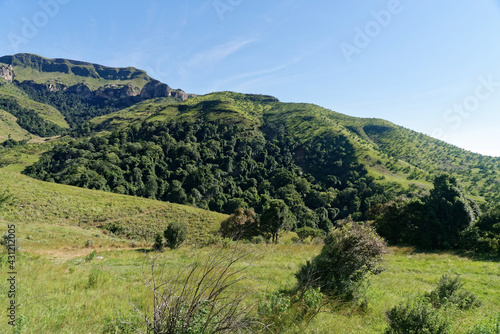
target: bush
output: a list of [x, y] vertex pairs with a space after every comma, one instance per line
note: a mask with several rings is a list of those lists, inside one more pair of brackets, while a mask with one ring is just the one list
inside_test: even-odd
[[452, 278], [446, 275], [443, 275], [440, 280], [436, 289], [426, 295], [426, 296], [435, 308], [439, 308], [447, 304], [454, 305], [461, 309], [469, 309], [475, 307], [479, 307], [481, 303], [477, 296], [471, 292], [462, 288], [464, 284], [458, 277]]
[[265, 240], [263, 236], [254, 236], [251, 241], [252, 243], [257, 244], [261, 244], [265, 243]]
[[310, 237], [312, 239], [310, 240], [317, 238], [324, 237], [325, 233], [323, 230], [311, 228], [306, 226], [298, 229], [297, 228], [296, 232], [301, 242], [302, 242], [306, 241], [304, 240]]
[[91, 261], [95, 258], [96, 252], [96, 250], [95, 250], [89, 254], [85, 259], [86, 262], [90, 262]]
[[409, 301], [403, 304], [397, 305], [386, 312], [386, 316], [389, 326], [385, 333], [388, 334], [417, 334], [421, 333], [432, 334], [443, 334], [450, 333], [451, 325], [451, 321], [445, 316], [444, 312], [437, 310], [430, 304], [423, 299], [418, 299], [413, 301]]
[[245, 210], [241, 208], [237, 208], [232, 215], [221, 223], [221, 226], [219, 232], [223, 238], [232, 238], [233, 240], [246, 239], [250, 239], [258, 235], [259, 231], [257, 219], [255, 212], [252, 210]]
[[163, 236], [161, 233], [157, 233], [155, 236], [155, 241], [152, 248], [153, 248], [154, 251], [157, 251], [162, 252], [164, 247], [163, 242]]
[[177, 272], [172, 273], [172, 268], [167, 269], [166, 264], [169, 259], [162, 259], [160, 252], [148, 260], [148, 268], [143, 267], [143, 274], [152, 294], [151, 305], [144, 313], [136, 304], [134, 307], [143, 323], [139, 325], [128, 324], [137, 332], [142, 333], [239, 333], [248, 331], [251, 325], [250, 314], [253, 307], [243, 304], [249, 292], [243, 273], [245, 268], [233, 268], [250, 254], [235, 246], [231, 249], [225, 249], [221, 247], [214, 247], [208, 255], [185, 267], [179, 267]]
[[320, 311], [322, 307], [326, 305], [324, 295], [321, 293], [319, 288], [306, 288], [305, 290], [292, 292], [280, 292], [276, 291], [265, 295], [259, 299], [258, 307], [257, 311], [259, 318], [262, 322], [270, 324], [268, 328], [270, 332], [281, 333], [293, 327], [304, 330], [310, 322]]
[[300, 286], [320, 287], [322, 291], [335, 292], [347, 296], [351, 296], [365, 277], [370, 273], [379, 273], [380, 269], [378, 266], [382, 259], [382, 255], [386, 252], [386, 246], [384, 242], [375, 232], [371, 227], [351, 222], [349, 222], [342, 226], [335, 228], [327, 237], [325, 241], [325, 245], [319, 255], [302, 267], [296, 275]]
[[93, 239], [88, 239], [85, 243], [85, 247], [88, 248], [92, 247], [94, 244], [94, 243]]
[[179, 222], [172, 222], [167, 228], [164, 232], [164, 236], [166, 240], [166, 244], [169, 248], [174, 249], [178, 248], [187, 238], [187, 228], [185, 223]]

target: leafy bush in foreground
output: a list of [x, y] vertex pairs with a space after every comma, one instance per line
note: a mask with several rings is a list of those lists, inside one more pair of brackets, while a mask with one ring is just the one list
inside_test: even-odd
[[435, 308], [439, 308], [447, 304], [454, 305], [461, 309], [468, 309], [480, 306], [481, 302], [475, 294], [467, 290], [463, 290], [464, 283], [460, 280], [458, 276], [454, 278], [446, 275], [443, 275], [440, 280], [436, 289], [426, 295], [426, 296]]
[[325, 245], [319, 255], [302, 267], [296, 275], [300, 286], [305, 286], [320, 287], [323, 292], [332, 292], [347, 296], [353, 293], [365, 277], [370, 273], [379, 273], [381, 270], [378, 265], [382, 260], [382, 256], [386, 251], [386, 246], [384, 241], [375, 232], [371, 227], [352, 222], [348, 222], [342, 226], [336, 228], [329, 234], [325, 240]]
[[418, 299], [416, 300], [407, 302], [396, 306], [387, 311], [386, 315], [389, 326], [385, 333], [388, 334], [418, 334], [422, 333], [431, 334], [443, 334], [450, 333], [451, 327], [451, 321], [445, 316], [443, 312], [434, 308], [424, 299]]

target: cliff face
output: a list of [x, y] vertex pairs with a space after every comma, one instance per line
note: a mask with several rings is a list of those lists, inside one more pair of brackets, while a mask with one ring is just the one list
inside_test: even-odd
[[142, 99], [147, 99], [161, 97], [173, 97], [179, 99], [183, 101], [189, 98], [188, 94], [181, 90], [173, 90], [166, 84], [160, 82], [156, 80], [152, 80], [147, 84], [143, 88], [140, 95]]
[[[87, 99], [123, 99], [126, 104], [132, 104], [147, 99], [155, 98], [170, 97], [183, 101], [192, 96], [181, 90], [172, 90], [168, 85], [148, 76], [146, 72], [132, 67], [120, 68], [115, 68], [84, 62], [59, 58], [53, 59], [44, 58], [33, 54], [15, 54], [17, 55], [0, 57], [0, 78], [13, 82], [15, 75], [16, 67], [24, 68], [29, 67], [39, 72], [54, 73], [61, 73], [61, 76], [57, 75], [43, 83], [35, 82], [34, 80], [18, 77], [22, 82], [15, 82], [21, 86], [25, 85], [38, 90], [47, 90], [53, 92], [61, 91], [80, 95]], [[86, 83], [84, 77], [109, 80], [113, 82], [97, 88]], [[73, 76], [81, 77], [82, 82], [71, 86], [67, 84], [75, 81]], [[141, 90], [142, 82], [146, 82]], [[68, 77], [72, 80], [63, 79]], [[138, 88], [134, 83], [138, 83]]]
[[12, 81], [14, 77], [13, 69], [12, 65], [8, 65], [0, 64], [0, 78], [1, 78], [7, 81], [12, 82]]
[[107, 67], [101, 65], [78, 61], [58, 58], [56, 59], [49, 59], [33, 54], [15, 54], [17, 55], [0, 57], [0, 63], [16, 66], [29, 67], [41, 72], [58, 72], [66, 74], [71, 74], [84, 77], [101, 78], [108, 80], [131, 80], [139, 78], [143, 78], [145, 80], [150, 80], [151, 79], [146, 72], [132, 67], [120, 68]]

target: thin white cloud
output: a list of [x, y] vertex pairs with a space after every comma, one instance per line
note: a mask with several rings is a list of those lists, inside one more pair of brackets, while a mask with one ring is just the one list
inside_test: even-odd
[[214, 48], [203, 51], [195, 55], [182, 66], [181, 72], [186, 72], [197, 68], [210, 66], [215, 64], [223, 60], [233, 54], [237, 52], [246, 46], [250, 44], [259, 41], [255, 39], [247, 39], [245, 40], [238, 40], [216, 46]]
[[302, 60], [302, 57], [298, 56], [293, 58], [293, 59], [282, 65], [277, 66], [273, 68], [244, 73], [215, 82], [211, 89], [213, 91], [218, 91], [219, 87], [224, 86], [230, 83], [236, 82], [242, 84], [241, 81], [248, 78], [255, 78], [247, 82], [253, 84], [254, 82], [264, 79], [262, 78], [256, 78], [254, 77], [259, 77], [273, 73], [277, 72], [286, 68], [293, 64], [298, 62]]

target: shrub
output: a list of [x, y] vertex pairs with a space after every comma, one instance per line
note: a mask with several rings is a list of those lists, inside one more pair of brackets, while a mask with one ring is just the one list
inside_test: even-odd
[[152, 248], [156, 251], [162, 252], [164, 247], [163, 242], [163, 236], [161, 233], [157, 233], [155, 236], [155, 241]]
[[96, 254], [96, 250], [95, 250], [89, 254], [85, 259], [86, 262], [89, 262], [93, 260]]
[[94, 243], [93, 239], [88, 239], [85, 243], [85, 247], [88, 248], [92, 247], [94, 244]]
[[243, 283], [245, 279], [243, 272], [245, 268], [234, 268], [236, 264], [250, 254], [236, 247], [230, 249], [216, 247], [205, 257], [186, 267], [179, 267], [177, 272], [173, 274], [165, 267], [166, 262], [162, 261], [158, 252], [149, 262], [148, 268], [143, 268], [143, 274], [152, 296], [151, 301], [152, 307], [143, 312], [139, 307], [133, 306], [142, 320], [140, 325], [128, 324], [138, 333], [240, 333], [249, 329], [251, 325], [250, 314], [252, 307], [243, 303], [249, 291]]
[[436, 309], [424, 299], [418, 299], [397, 305], [386, 312], [386, 316], [389, 326], [385, 333], [388, 334], [417, 334], [421, 333], [432, 334], [443, 334], [450, 333], [451, 322], [442, 311]]
[[427, 297], [434, 307], [439, 308], [447, 304], [454, 305], [462, 309], [468, 309], [480, 306], [481, 303], [477, 296], [471, 292], [463, 289], [464, 283], [460, 280], [458, 276], [454, 278], [443, 274], [435, 290], [425, 295]]
[[167, 228], [164, 232], [164, 236], [166, 240], [166, 244], [169, 248], [174, 249], [178, 248], [187, 238], [187, 228], [185, 223], [179, 222], [172, 222]]
[[265, 240], [263, 236], [254, 236], [251, 241], [252, 243], [256, 244], [260, 244], [265, 243]]
[[301, 242], [302, 242], [306, 241], [304, 240], [310, 237], [312, 239], [311, 240], [315, 238], [324, 237], [325, 233], [323, 230], [311, 228], [306, 226], [298, 229], [297, 228], [296, 232]]
[[244, 239], [250, 239], [255, 236], [259, 234], [258, 224], [256, 215], [253, 210], [245, 210], [241, 208], [237, 208], [232, 215], [221, 223], [221, 226], [219, 232], [223, 238], [232, 238], [233, 240]]
[[319, 255], [302, 267], [296, 275], [300, 286], [305, 286], [320, 287], [323, 291], [336, 292], [342, 295], [351, 296], [365, 277], [370, 273], [379, 273], [380, 269], [378, 266], [382, 259], [382, 255], [386, 252], [386, 246], [384, 242], [375, 232], [371, 227], [351, 222], [349, 222], [344, 225], [336, 228], [328, 235], [325, 241], [325, 245]]

